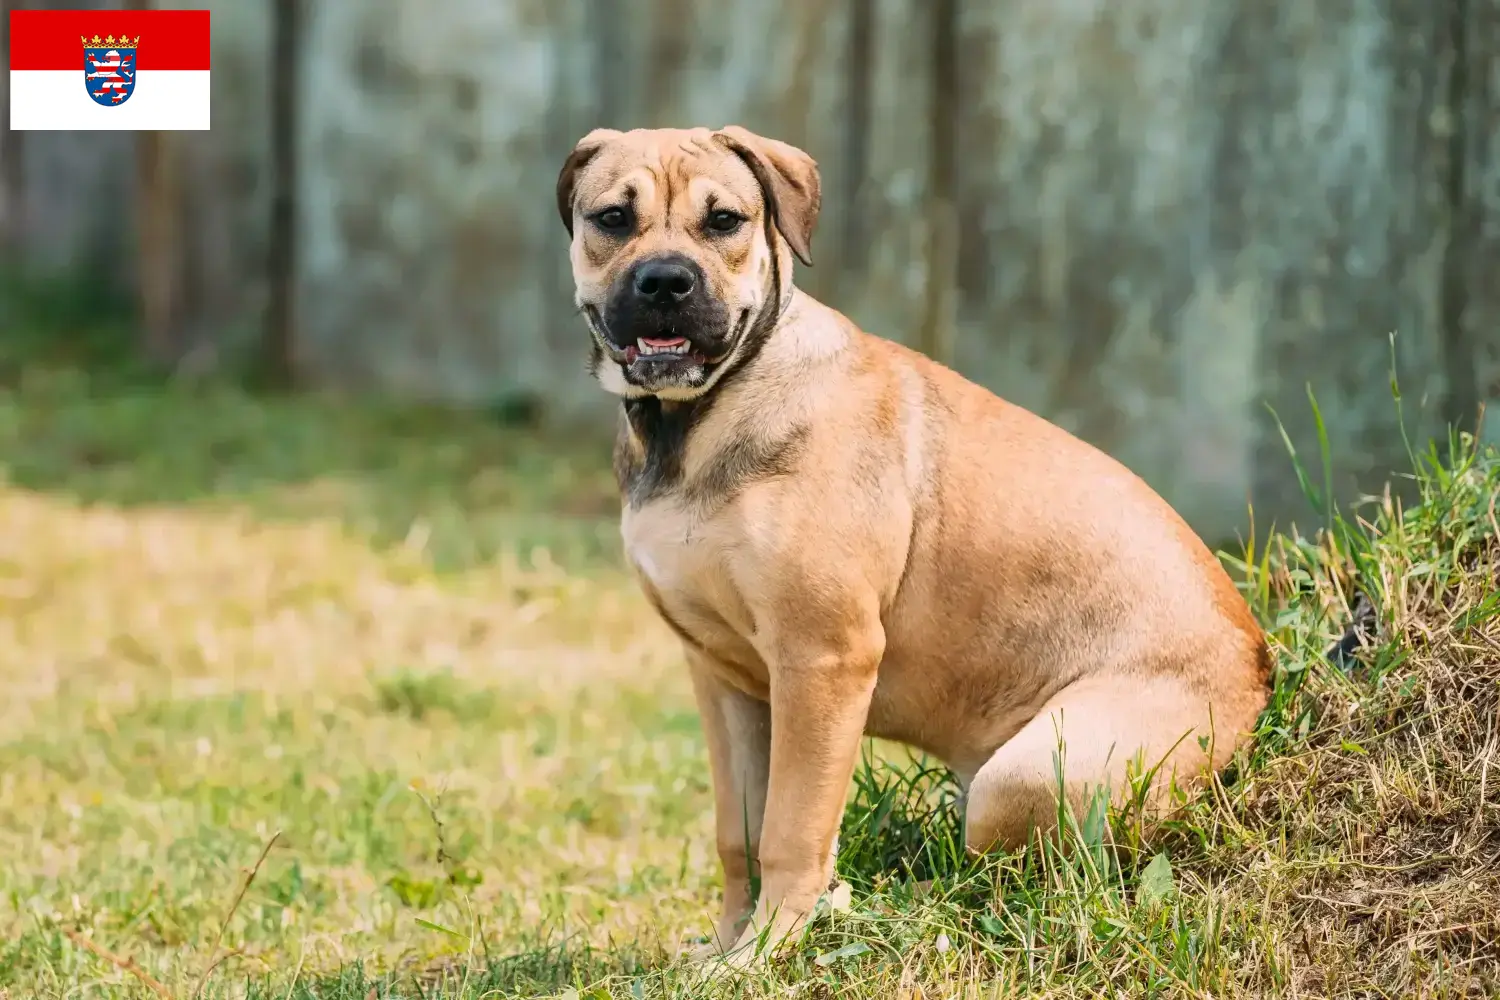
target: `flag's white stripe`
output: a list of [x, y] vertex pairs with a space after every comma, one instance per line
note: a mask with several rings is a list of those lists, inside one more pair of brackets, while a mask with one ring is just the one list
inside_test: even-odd
[[210, 71], [166, 71], [146, 69], [138, 72], [134, 92], [123, 104], [103, 107], [92, 100], [86, 90], [81, 58], [76, 71], [10, 71], [11, 128], [21, 130], [207, 130], [210, 126]]

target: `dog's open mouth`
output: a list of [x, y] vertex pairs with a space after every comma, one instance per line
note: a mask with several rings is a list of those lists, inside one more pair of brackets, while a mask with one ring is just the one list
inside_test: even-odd
[[643, 337], [637, 339], [636, 344], [627, 346], [624, 350], [625, 362], [629, 364], [639, 361], [668, 363], [685, 360], [698, 364], [706, 364], [708, 360], [701, 352], [694, 350], [691, 343], [687, 338], [679, 336], [669, 336], [657, 338]]
[[696, 366], [705, 367], [718, 364], [725, 360], [743, 336], [751, 317], [750, 309], [742, 310], [727, 339], [725, 351], [711, 357], [706, 347], [695, 343], [690, 338], [666, 329], [657, 335], [638, 337], [634, 344], [617, 347], [605, 333], [606, 327], [598, 310], [591, 306], [584, 306], [590, 327], [598, 343], [613, 360], [628, 367], [643, 363], [658, 372], [672, 371], [679, 367]]

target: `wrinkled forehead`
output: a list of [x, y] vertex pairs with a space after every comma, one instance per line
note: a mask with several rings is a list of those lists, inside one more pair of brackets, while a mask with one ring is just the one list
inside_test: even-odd
[[713, 139], [711, 131], [705, 130], [661, 130], [630, 132], [610, 142], [593, 158], [578, 181], [578, 205], [586, 212], [609, 204], [632, 203], [639, 212], [648, 213], [661, 206], [687, 203], [700, 206], [711, 202], [720, 207], [750, 211], [760, 205], [760, 188], [748, 166], [730, 149]]

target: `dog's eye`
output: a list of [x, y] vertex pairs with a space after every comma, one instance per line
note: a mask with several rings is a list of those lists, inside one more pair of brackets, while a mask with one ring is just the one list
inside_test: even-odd
[[622, 208], [614, 207], [603, 210], [593, 216], [594, 223], [601, 229], [612, 232], [618, 232], [628, 227], [630, 221], [628, 213]]
[[706, 221], [707, 228], [713, 232], [723, 234], [731, 233], [738, 229], [745, 221], [743, 217], [734, 212], [720, 209], [710, 213]]

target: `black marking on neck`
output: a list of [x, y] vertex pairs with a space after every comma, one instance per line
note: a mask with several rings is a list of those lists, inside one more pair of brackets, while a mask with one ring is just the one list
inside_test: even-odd
[[806, 425], [797, 426], [776, 441], [747, 436], [731, 436], [728, 443], [715, 452], [691, 480], [685, 478], [683, 466], [689, 435], [707, 416], [713, 399], [706, 397], [690, 402], [665, 402], [652, 396], [623, 401], [623, 420], [614, 451], [614, 472], [627, 505], [634, 509], [678, 489], [684, 502], [705, 512], [734, 498], [754, 482], [791, 474], [806, 450], [811, 428]]
[[682, 479], [684, 459], [688, 437], [693, 427], [711, 409], [712, 392], [692, 401], [665, 401], [653, 396], [625, 399], [622, 405], [625, 426], [621, 427], [614, 454], [616, 478], [629, 506], [638, 507], [678, 486]]

